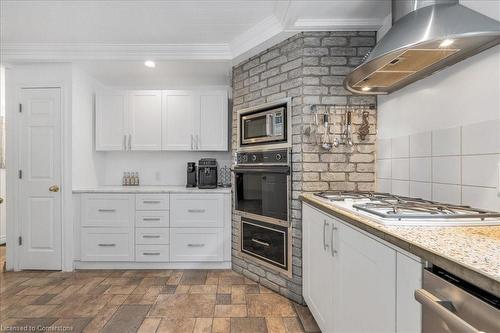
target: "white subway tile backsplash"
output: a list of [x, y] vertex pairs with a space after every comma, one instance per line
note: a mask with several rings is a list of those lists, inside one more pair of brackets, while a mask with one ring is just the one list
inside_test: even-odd
[[461, 151], [461, 132], [460, 127], [455, 127], [446, 129], [436, 130], [432, 132], [432, 156], [455, 155], [460, 155]]
[[391, 182], [393, 182], [389, 179], [377, 179], [376, 187], [378, 192], [391, 193], [392, 191], [391, 186]]
[[462, 204], [477, 208], [481, 208], [487, 210], [497, 211], [500, 212], [500, 198], [497, 194], [497, 189], [493, 188], [489, 188], [468, 186], [462, 186]]
[[428, 182], [416, 182], [410, 181], [410, 197], [421, 198], [427, 200], [432, 200], [432, 184]]
[[409, 180], [409, 159], [407, 158], [395, 158], [397, 159], [392, 159], [392, 179], [403, 180]]
[[396, 180], [392, 180], [391, 187], [391, 193], [397, 195], [405, 196], [409, 196], [409, 181]]
[[409, 136], [402, 136], [404, 137], [393, 138], [392, 141], [392, 158], [405, 158], [409, 157]]
[[391, 157], [391, 139], [378, 139], [377, 142], [377, 159], [390, 159]]
[[498, 165], [500, 162], [500, 154], [498, 155], [480, 155], [462, 156], [462, 184], [465, 185], [477, 186], [494, 187], [498, 186]]
[[461, 188], [459, 185], [439, 184], [434, 183], [432, 186], [432, 200], [435, 201], [444, 203], [455, 204], [459, 205], [461, 202]]
[[448, 156], [444, 157], [432, 157], [432, 180], [434, 183], [457, 184], [457, 185], [461, 183], [460, 170], [461, 170], [460, 165], [461, 161], [460, 156]]
[[492, 120], [479, 123], [463, 126], [462, 131], [462, 154], [466, 155], [471, 154], [479, 154], [500, 153], [500, 120]]
[[391, 164], [391, 159], [384, 159], [382, 160], [377, 160], [376, 163], [376, 167], [377, 177], [380, 178], [385, 178], [390, 179], [391, 177], [391, 168], [392, 162]]
[[431, 146], [432, 140], [431, 132], [425, 132], [416, 134], [410, 136], [409, 147], [409, 157], [427, 157], [431, 156], [432, 152]]
[[432, 159], [429, 157], [423, 157], [421, 158], [410, 158], [410, 180], [414, 181], [425, 182], [432, 182]]

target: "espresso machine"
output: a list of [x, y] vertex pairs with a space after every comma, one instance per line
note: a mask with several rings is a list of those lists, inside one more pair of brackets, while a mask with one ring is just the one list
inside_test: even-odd
[[198, 161], [198, 188], [203, 189], [210, 189], [217, 188], [217, 180], [218, 182], [217, 175], [218, 174], [217, 167], [217, 163], [216, 159], [210, 158], [205, 158]]
[[197, 172], [196, 163], [194, 162], [188, 162], [187, 165], [187, 183], [186, 187], [196, 187], [197, 185]]

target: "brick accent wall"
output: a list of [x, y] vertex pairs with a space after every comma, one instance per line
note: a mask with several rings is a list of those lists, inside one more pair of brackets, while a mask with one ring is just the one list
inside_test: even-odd
[[[297, 302], [302, 303], [302, 238], [301, 203], [298, 199], [301, 192], [315, 192], [325, 190], [373, 190], [376, 128], [376, 108], [369, 111], [370, 134], [362, 142], [356, 133], [362, 120], [361, 113], [353, 112], [353, 147], [340, 146], [329, 151], [322, 150], [305, 131], [313, 119], [311, 108], [314, 104], [318, 110], [338, 104], [361, 105], [376, 104], [376, 98], [372, 96], [354, 96], [343, 88], [344, 76], [360, 63], [364, 55], [375, 45], [376, 38], [375, 32], [307, 32], [298, 34], [234, 67], [232, 80], [233, 92], [233, 153], [236, 148], [236, 111], [286, 97], [292, 97], [292, 206], [292, 278], [245, 258], [239, 251], [240, 229], [241, 218], [237, 212], [233, 212], [233, 240], [232, 251], [233, 269], [271, 289]], [[335, 111], [334, 123], [339, 124], [343, 115], [343, 111]], [[334, 134], [340, 134], [340, 126], [334, 126]]]

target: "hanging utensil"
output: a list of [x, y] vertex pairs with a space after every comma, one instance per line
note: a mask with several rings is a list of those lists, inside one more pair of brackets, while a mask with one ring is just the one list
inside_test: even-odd
[[323, 135], [322, 142], [322, 148], [326, 150], [330, 150], [332, 148], [332, 144], [329, 141], [329, 116], [326, 112], [323, 116], [324, 128], [325, 131]]
[[352, 118], [352, 111], [347, 111], [346, 130], [346, 141], [347, 145], [352, 146], [353, 146], [352, 137], [351, 139], [352, 134], [351, 130]]

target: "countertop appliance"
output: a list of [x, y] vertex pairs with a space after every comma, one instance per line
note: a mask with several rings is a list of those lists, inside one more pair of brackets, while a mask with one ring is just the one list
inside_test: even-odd
[[245, 152], [241, 152], [237, 153], [237, 163], [233, 169], [235, 176], [235, 209], [240, 212], [244, 216], [266, 222], [275, 223], [287, 224], [288, 222], [290, 191], [290, 171], [288, 149], [282, 149], [280, 150]]
[[210, 189], [217, 188], [217, 176], [218, 172], [217, 168], [218, 168], [216, 159], [210, 158], [199, 159], [198, 166], [198, 188], [203, 189]]
[[481, 332], [488, 333], [500, 332], [500, 299], [482, 290], [438, 267], [434, 267], [424, 270], [423, 277], [423, 288], [415, 291], [415, 299], [422, 304], [422, 333], [452, 333], [456, 332], [479, 333]]
[[365, 58], [362, 64], [356, 68], [345, 78], [344, 85], [349, 91], [359, 94], [385, 94], [390, 93], [446, 67], [454, 64], [500, 43], [500, 22], [459, 4], [459, 0], [392, 0], [392, 27], [382, 38], [375, 47]]
[[265, 147], [265, 149], [276, 149], [290, 146], [289, 138], [290, 126], [290, 99], [286, 99], [238, 111], [237, 120], [238, 151], [247, 150], [253, 151]]
[[187, 165], [187, 180], [186, 187], [196, 187], [197, 185], [197, 170], [196, 163], [194, 162], [188, 162]]
[[407, 225], [430, 226], [475, 226], [500, 225], [500, 212], [496, 212], [464, 206], [441, 203], [417, 198], [412, 198], [385, 193], [373, 192], [341, 191], [318, 192], [315, 195], [327, 200], [332, 204], [341, 208], [369, 218], [375, 222], [385, 225]]

